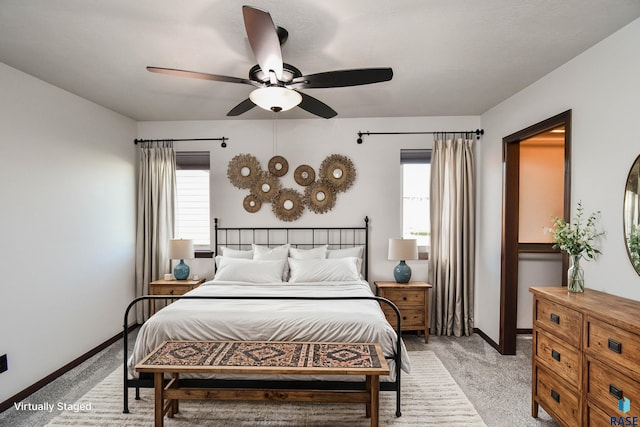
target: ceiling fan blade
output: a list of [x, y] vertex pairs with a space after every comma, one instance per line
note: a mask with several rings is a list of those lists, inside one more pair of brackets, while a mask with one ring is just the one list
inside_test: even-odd
[[302, 97], [302, 101], [298, 106], [303, 109], [315, 115], [328, 119], [336, 116], [337, 112], [330, 107], [324, 103], [315, 98], [305, 94], [301, 92], [299, 92]]
[[219, 75], [176, 69], [155, 67], [147, 66], [147, 70], [151, 72], [176, 76], [183, 77], [192, 78], [215, 81], [247, 84], [255, 86], [261, 86], [258, 84], [250, 80], [241, 78]]
[[227, 113], [227, 116], [237, 116], [242, 114], [248, 111], [254, 107], [255, 107], [255, 104], [248, 98], [247, 98]]
[[382, 82], [391, 80], [393, 76], [393, 72], [391, 68], [369, 68], [365, 69], [357, 69], [332, 71], [319, 73], [295, 78], [285, 86], [289, 88], [299, 89], [306, 88], [330, 88], [363, 85]]
[[283, 68], [283, 62], [280, 42], [275, 25], [269, 13], [249, 6], [243, 6], [243, 15], [247, 34], [252, 50], [261, 69], [268, 75], [270, 70], [273, 70], [278, 80], [282, 80]]

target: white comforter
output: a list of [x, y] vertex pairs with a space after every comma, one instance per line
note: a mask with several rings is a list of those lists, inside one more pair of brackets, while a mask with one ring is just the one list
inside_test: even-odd
[[[366, 342], [379, 342], [386, 356], [396, 354], [396, 332], [387, 322], [377, 300], [249, 300], [185, 300], [177, 301], [156, 313], [141, 327], [131, 356], [128, 362], [130, 376], [135, 376], [134, 367], [140, 360], [165, 340], [204, 340], [293, 341]], [[191, 291], [186, 295], [245, 296], [373, 296], [367, 281], [350, 282], [290, 283], [257, 284], [251, 283], [210, 281]], [[410, 373], [410, 362], [404, 344], [402, 344], [402, 370]], [[389, 361], [391, 378], [395, 377], [394, 361]]]

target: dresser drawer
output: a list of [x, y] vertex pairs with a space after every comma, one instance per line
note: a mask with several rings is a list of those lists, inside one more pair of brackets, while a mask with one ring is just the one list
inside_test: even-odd
[[[398, 307], [400, 311], [402, 322], [402, 329], [407, 330], [413, 327], [418, 327], [421, 329], [425, 329], [425, 315], [424, 308], [412, 308]], [[382, 308], [386, 318], [392, 326], [396, 327], [397, 318], [395, 313], [392, 308], [383, 303], [383, 307]]]
[[[626, 416], [636, 417], [640, 416], [640, 383], [635, 381], [630, 378], [625, 376], [601, 362], [589, 356], [587, 358], [587, 373], [588, 377], [587, 392], [587, 397], [589, 401], [597, 402], [597, 406], [601, 407], [604, 412], [611, 416]], [[626, 413], [618, 409], [620, 398], [627, 398], [630, 402], [630, 411]]]
[[602, 360], [610, 361], [615, 364], [625, 367], [635, 372], [640, 378], [640, 336], [621, 329], [595, 319], [588, 319], [588, 330], [587, 349], [588, 353]]
[[543, 364], [554, 373], [563, 378], [573, 386], [577, 387], [581, 380], [580, 374], [582, 361], [580, 351], [576, 348], [566, 345], [551, 335], [546, 333], [541, 330], [536, 330], [536, 360]]
[[576, 311], [540, 298], [536, 298], [535, 311], [535, 321], [537, 325], [547, 329], [563, 339], [566, 343], [579, 348], [581, 344], [582, 322], [582, 314]]
[[549, 373], [539, 365], [535, 367], [537, 372], [536, 379], [536, 395], [540, 404], [558, 420], [563, 420], [567, 426], [576, 426], [579, 424], [580, 414], [580, 401], [577, 395], [577, 390], [563, 383], [556, 375]]
[[392, 301], [398, 306], [409, 304], [416, 305], [420, 305], [424, 306], [425, 302], [425, 291], [418, 289], [385, 289], [381, 296]]
[[589, 427], [609, 427], [613, 425], [611, 421], [611, 415], [606, 414], [603, 410], [596, 406], [591, 403], [588, 403], [587, 412], [587, 418], [586, 425]]

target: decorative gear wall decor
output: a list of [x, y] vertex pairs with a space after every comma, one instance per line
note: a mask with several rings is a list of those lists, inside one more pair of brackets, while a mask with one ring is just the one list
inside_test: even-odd
[[297, 184], [303, 186], [307, 186], [311, 184], [315, 181], [315, 177], [316, 175], [314, 170], [311, 166], [307, 165], [300, 165], [295, 169], [294, 174], [294, 178]]
[[252, 194], [258, 199], [264, 202], [270, 202], [276, 195], [281, 188], [280, 180], [276, 177], [265, 171], [261, 171], [258, 175], [255, 180], [252, 187]]
[[321, 180], [328, 183], [338, 192], [344, 192], [353, 185], [356, 175], [356, 171], [352, 161], [344, 155], [332, 154], [325, 159], [321, 164], [319, 172]]
[[232, 158], [228, 165], [227, 172], [227, 176], [229, 180], [235, 187], [243, 189], [251, 188], [258, 175], [258, 173], [262, 171], [260, 164], [256, 157], [250, 154], [239, 154]]
[[302, 215], [305, 207], [302, 194], [293, 189], [285, 188], [278, 193], [272, 201], [272, 209], [276, 217], [284, 221], [294, 221]]
[[287, 174], [289, 167], [287, 160], [281, 156], [273, 156], [268, 163], [268, 171], [263, 170], [257, 158], [250, 154], [238, 154], [228, 163], [227, 176], [232, 185], [238, 188], [251, 190], [249, 194], [243, 199], [243, 208], [250, 213], [254, 213], [260, 210], [263, 203], [271, 203], [273, 212], [277, 218], [283, 221], [294, 221], [298, 219], [307, 207], [314, 213], [323, 214], [333, 209], [336, 203], [338, 192], [344, 192], [352, 186], [356, 177], [356, 171], [352, 161], [348, 157], [338, 154], [333, 154], [325, 158], [322, 162], [317, 175], [320, 179], [316, 181], [316, 173], [311, 166], [304, 164], [297, 167], [294, 173], [294, 180], [299, 185], [305, 187], [304, 195], [292, 188], [283, 188], [279, 178]]
[[305, 191], [304, 202], [309, 209], [314, 212], [320, 214], [326, 213], [334, 207], [336, 202], [336, 194], [333, 188], [327, 183], [323, 181], [318, 181], [306, 187]]
[[269, 172], [273, 175], [277, 177], [281, 177], [287, 174], [289, 168], [287, 160], [281, 156], [274, 156], [269, 160], [268, 167]]
[[243, 206], [246, 211], [250, 213], [254, 213], [260, 210], [260, 209], [262, 205], [262, 201], [257, 198], [254, 194], [249, 194], [244, 198], [243, 202]]

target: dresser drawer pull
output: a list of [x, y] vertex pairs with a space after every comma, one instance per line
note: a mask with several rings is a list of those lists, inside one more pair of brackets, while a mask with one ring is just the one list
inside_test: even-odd
[[550, 316], [551, 321], [556, 324], [559, 324], [560, 322], [560, 316], [556, 314], [551, 313]]
[[561, 359], [561, 354], [557, 351], [552, 349], [551, 354], [552, 358], [559, 362]]
[[622, 350], [622, 343], [616, 341], [610, 338], [608, 340], [608, 349], [616, 353], [621, 354]]
[[623, 391], [615, 386], [611, 384], [609, 386], [609, 393], [615, 397], [619, 400], [623, 398]]
[[559, 393], [552, 389], [551, 392], [551, 397], [558, 403], [560, 403], [560, 397]]
[[169, 293], [171, 295], [175, 294], [174, 293], [174, 291], [172, 288]]

